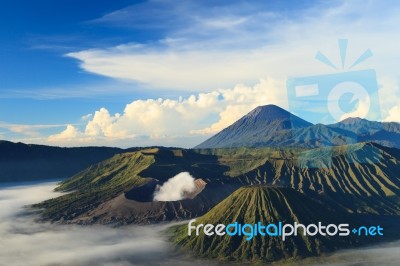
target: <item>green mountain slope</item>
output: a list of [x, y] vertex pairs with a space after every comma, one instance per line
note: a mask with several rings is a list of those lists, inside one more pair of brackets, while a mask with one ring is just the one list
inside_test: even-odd
[[[43, 218], [47, 220], [81, 223], [145, 223], [191, 217], [195, 215], [201, 215], [225, 197], [232, 191], [227, 188], [224, 192], [212, 197], [214, 182], [218, 183], [223, 174], [228, 168], [218, 163], [216, 156], [199, 154], [189, 150], [158, 148], [146, 149], [135, 152], [118, 154], [111, 158], [90, 167], [61, 183], [55, 190], [69, 193], [60, 197], [48, 200], [34, 206], [43, 209]], [[193, 201], [189, 200], [183, 201], [184, 208], [174, 204], [165, 204], [134, 200], [129, 191], [150, 182], [164, 182], [180, 172], [189, 172], [197, 178], [201, 178], [209, 184], [203, 193]], [[170, 215], [162, 216], [166, 208], [171, 208]], [[152, 199], [152, 191], [144, 197]], [[180, 211], [173, 211], [176, 207]]]
[[[256, 224], [260, 222], [264, 225], [281, 222], [287, 224], [297, 222], [306, 225], [319, 221], [324, 225], [333, 224], [348, 223], [352, 226], [359, 224], [355, 219], [343, 212], [335, 212], [300, 193], [288, 188], [276, 188], [261, 186], [253, 186], [249, 187], [242, 187], [212, 209], [208, 213], [196, 220], [196, 224], [211, 224], [216, 225], [221, 223], [227, 225], [234, 222], [242, 224]], [[248, 242], [244, 236], [215, 235], [208, 236], [201, 232], [199, 236], [194, 235], [188, 236], [187, 224], [176, 228], [171, 239], [178, 245], [190, 253], [204, 257], [241, 261], [264, 261], [269, 262], [284, 259], [291, 259], [312, 256], [346, 247], [355, 247], [364, 241], [351, 235], [347, 237], [323, 235], [304, 236], [300, 229], [298, 236], [288, 236], [284, 242], [280, 236], [255, 236]]]
[[284, 157], [270, 156], [257, 166], [235, 177], [243, 184], [263, 184], [276, 185], [292, 188], [316, 199], [322, 199], [339, 208], [343, 208], [351, 212], [378, 214], [400, 214], [400, 167], [400, 154], [398, 149], [384, 147], [377, 144], [367, 143], [361, 143], [352, 145], [306, 150], [290, 154]]
[[153, 157], [144, 155], [139, 152], [118, 154], [111, 158], [90, 167], [74, 176], [70, 179], [63, 182], [56, 190], [59, 191], [70, 191], [69, 193], [56, 198], [47, 200], [34, 206], [40, 208], [44, 208], [43, 214], [43, 218], [54, 221], [65, 220], [71, 220], [87, 211], [97, 207], [101, 203], [111, 199], [123, 192], [126, 188], [143, 184], [146, 180], [137, 175], [138, 173], [148, 167], [153, 161]]
[[[352, 145], [313, 149], [287, 148], [282, 149], [268, 148], [211, 149], [189, 150], [164, 148], [148, 149], [130, 153], [119, 154], [107, 160], [92, 166], [63, 182], [56, 190], [70, 193], [47, 201], [36, 206], [44, 208], [43, 213], [45, 219], [49, 220], [76, 223], [150, 223], [162, 221], [186, 219], [203, 214], [229, 195], [233, 191], [241, 186], [259, 184], [291, 188], [328, 205], [333, 209], [337, 209], [352, 213], [400, 215], [400, 150], [369, 143], [361, 143]], [[205, 188], [196, 198], [162, 204], [151, 201], [155, 187], [181, 172], [189, 172], [196, 178], [200, 178], [207, 183]]]

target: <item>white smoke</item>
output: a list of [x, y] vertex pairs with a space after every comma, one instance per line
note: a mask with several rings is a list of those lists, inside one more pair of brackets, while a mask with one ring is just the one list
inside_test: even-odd
[[195, 178], [191, 176], [188, 172], [182, 172], [167, 180], [159, 189], [155, 191], [154, 196], [154, 201], [175, 201], [180, 200], [184, 198], [185, 192], [189, 193], [195, 190], [196, 187], [195, 182]]

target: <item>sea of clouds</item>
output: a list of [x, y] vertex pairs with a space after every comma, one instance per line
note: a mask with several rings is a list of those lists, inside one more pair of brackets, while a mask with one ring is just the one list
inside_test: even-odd
[[183, 255], [178, 254], [172, 250], [171, 246], [162, 232], [169, 225], [151, 226], [130, 226], [119, 228], [113, 228], [106, 226], [93, 226], [59, 225], [47, 223], [39, 223], [35, 221], [36, 217], [24, 206], [60, 195], [52, 191], [56, 187], [56, 182], [47, 182], [45, 183], [26, 183], [22, 185], [0, 185], [0, 204], [1, 208], [0, 217], [0, 265], [12, 266], [17, 265], [128, 265], [185, 265], [189, 264], [196, 265], [204, 265], [204, 263], [195, 261]]
[[[115, 228], [104, 226], [91, 226], [61, 225], [46, 223], [40, 223], [35, 221], [36, 216], [24, 206], [60, 195], [53, 190], [57, 182], [43, 182], [41, 183], [7, 184], [0, 185], [0, 265], [12, 266], [17, 265], [111, 265], [194, 265], [218, 265], [208, 260], [195, 260], [188, 256], [180, 254], [174, 251], [163, 232], [169, 225], [145, 226], [130, 226]], [[400, 242], [392, 243], [365, 249], [342, 251], [310, 263], [333, 265], [396, 265], [400, 259]]]

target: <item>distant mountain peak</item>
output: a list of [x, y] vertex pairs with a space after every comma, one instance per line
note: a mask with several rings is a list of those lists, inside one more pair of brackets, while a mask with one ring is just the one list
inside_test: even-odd
[[246, 115], [244, 116], [247, 117], [261, 117], [268, 120], [276, 120], [287, 119], [291, 117], [292, 115], [291, 113], [280, 107], [272, 104], [268, 105], [258, 106]]
[[335, 146], [368, 141], [377, 142], [385, 146], [394, 147], [400, 147], [400, 123], [389, 123], [373, 121], [358, 117], [349, 117], [337, 123], [329, 125], [318, 124], [314, 125], [282, 108], [278, 106], [270, 104], [257, 107], [231, 125], [227, 127], [218, 133], [194, 148], [222, 148], [245, 147], [302, 147], [311, 148], [327, 146]]
[[254, 146], [269, 140], [280, 131], [286, 131], [294, 129], [305, 128], [313, 125], [313, 124], [294, 115], [282, 108], [271, 104], [257, 107], [231, 125], [196, 147], [197, 148], [207, 148], [230, 147]]
[[312, 125], [312, 124], [291, 113], [288, 111], [276, 105], [271, 104], [267, 105], [259, 106], [254, 109], [244, 116], [241, 118], [254, 119], [261, 119], [265, 121], [274, 121], [293, 120], [302, 121], [301, 125], [302, 124], [307, 124], [307, 126]]

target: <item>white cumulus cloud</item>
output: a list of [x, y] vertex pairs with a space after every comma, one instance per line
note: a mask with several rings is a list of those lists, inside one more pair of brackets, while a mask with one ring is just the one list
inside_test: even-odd
[[[140, 85], [144, 89], [196, 91], [191, 96], [182, 98], [145, 99], [132, 101], [117, 113], [111, 113], [107, 106], [93, 111], [92, 115], [80, 120], [83, 125], [69, 126], [63, 131], [35, 141], [63, 145], [103, 145], [136, 146], [155, 145], [193, 147], [211, 135], [228, 126], [257, 106], [274, 103], [284, 108], [288, 107], [285, 83], [287, 77], [313, 76], [369, 69], [376, 70], [379, 86], [382, 120], [398, 121], [397, 110], [399, 95], [398, 70], [400, 40], [399, 36], [400, 6], [390, 2], [356, 0], [321, 3], [286, 12], [271, 10], [261, 3], [249, 4], [239, 1], [216, 7], [211, 10], [208, 6], [197, 1], [176, 2], [172, 1], [148, 1], [110, 13], [92, 22], [120, 27], [142, 27], [163, 30], [156, 41], [143, 43], [128, 42], [113, 46], [73, 51], [65, 56], [76, 59], [84, 71], [113, 78], [115, 82]], [[349, 43], [343, 70], [337, 42], [341, 38], [348, 38]], [[347, 69], [366, 49], [370, 49], [374, 56], [353, 69]], [[317, 50], [323, 52], [339, 69], [331, 68], [314, 59]], [[361, 116], [367, 105], [363, 104], [353, 116]], [[117, 93], [108, 87], [99, 91]]]
[[80, 129], [76, 126], [68, 125], [64, 131], [47, 137], [49, 142], [62, 145], [71, 145], [76, 143], [117, 145], [123, 142], [128, 146], [165, 145], [187, 147], [192, 147], [211, 135], [228, 126], [257, 106], [274, 103], [283, 107], [287, 107], [286, 91], [283, 83], [269, 78], [261, 80], [253, 86], [238, 85], [231, 89], [220, 89], [204, 93], [194, 94], [186, 98], [180, 97], [176, 99], [158, 99], [136, 100], [126, 105], [122, 113], [111, 114], [105, 107], [94, 112], [93, 116], [88, 118], [84, 128]]
[[394, 106], [389, 110], [388, 115], [385, 119], [384, 121], [387, 122], [400, 122], [400, 106], [398, 105], [396, 106]]

